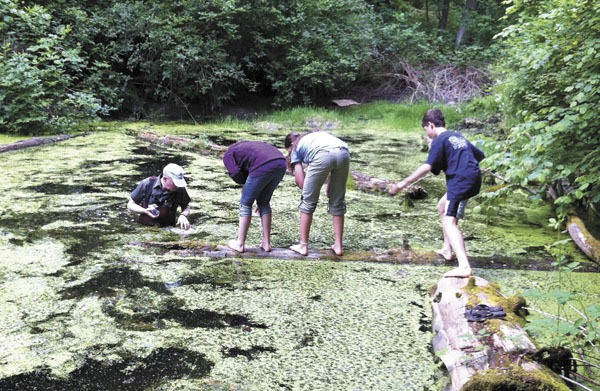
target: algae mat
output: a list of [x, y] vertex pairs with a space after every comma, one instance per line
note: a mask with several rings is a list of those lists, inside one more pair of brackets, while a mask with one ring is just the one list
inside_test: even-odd
[[[236, 235], [239, 188], [226, 176], [219, 156], [151, 148], [124, 132], [110, 132], [89, 134], [54, 145], [2, 154], [1, 166], [5, 191], [0, 206], [0, 389], [233, 390], [408, 390], [439, 389], [445, 375], [431, 352], [429, 289], [448, 267], [421, 266], [309, 260], [183, 258], [161, 249], [142, 249], [131, 242], [192, 240], [222, 244]], [[398, 248], [407, 240], [414, 246], [430, 249], [439, 244], [440, 234], [433, 199], [425, 200], [416, 208], [401, 207], [395, 199], [349, 190], [349, 207], [346, 243], [348, 250]], [[139, 227], [125, 208], [127, 197], [137, 181], [158, 172], [168, 160], [186, 167], [193, 204], [191, 231]], [[274, 195], [273, 245], [283, 247], [296, 241], [298, 192], [288, 176]], [[348, 135], [354, 142], [354, 169], [382, 176], [392, 168], [379, 166], [386, 159], [374, 159], [381, 150], [367, 136]], [[323, 207], [316, 213], [311, 245], [326, 249], [332, 236], [330, 220]], [[469, 246], [479, 255], [494, 254], [495, 238], [478, 233]], [[251, 135], [230, 134], [230, 141], [244, 137], [258, 137], [276, 143], [284, 136], [270, 133]], [[551, 243], [555, 238], [540, 227], [537, 246]], [[260, 228], [254, 220], [248, 243], [258, 243]], [[526, 252], [527, 243], [513, 237], [513, 250]], [[489, 225], [490, 216], [471, 222], [475, 230]], [[391, 140], [400, 147], [419, 143], [415, 140]], [[501, 225], [489, 230], [491, 235], [503, 235]], [[439, 182], [430, 182], [433, 189], [444, 188]]]

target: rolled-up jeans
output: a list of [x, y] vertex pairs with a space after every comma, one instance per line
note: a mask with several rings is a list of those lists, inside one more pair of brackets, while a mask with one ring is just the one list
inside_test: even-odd
[[304, 213], [311, 214], [315, 212], [321, 190], [329, 175], [328, 208], [329, 214], [334, 216], [346, 214], [346, 204], [345, 200], [346, 186], [349, 170], [350, 155], [347, 148], [338, 147], [326, 150], [320, 150], [308, 166], [306, 171], [299, 210]]
[[252, 206], [255, 200], [256, 200], [260, 215], [262, 216], [271, 213], [270, 201], [273, 193], [285, 175], [286, 169], [285, 165], [282, 165], [281, 167], [259, 176], [253, 177], [248, 177], [242, 191], [239, 211], [239, 215], [243, 217], [252, 215]]

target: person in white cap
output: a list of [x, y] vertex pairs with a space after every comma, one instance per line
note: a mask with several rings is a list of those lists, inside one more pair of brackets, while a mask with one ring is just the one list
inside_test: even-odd
[[[149, 177], [139, 182], [131, 194], [127, 206], [128, 210], [139, 215], [138, 220], [141, 224], [148, 225], [158, 225], [162, 226], [175, 225], [187, 230], [191, 227], [188, 219], [191, 211], [190, 198], [186, 190], [187, 184], [184, 175], [184, 169], [175, 163], [170, 163], [165, 166], [161, 175]], [[180, 207], [181, 212], [177, 218], [177, 211]]]

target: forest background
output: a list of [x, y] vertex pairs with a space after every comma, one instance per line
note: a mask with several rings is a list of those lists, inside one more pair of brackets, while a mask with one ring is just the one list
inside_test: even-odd
[[600, 152], [600, 133], [597, 126], [600, 67], [600, 6], [597, 1], [553, 0], [298, 0], [226, 0], [153, 2], [139, 1], [26, 1], [0, 0], [2, 51], [0, 58], [0, 133], [29, 135], [67, 132], [103, 117], [160, 119], [173, 116], [195, 122], [212, 118], [229, 105], [264, 102], [263, 108], [321, 104], [339, 96], [365, 102], [381, 99], [407, 102], [422, 101], [459, 105], [465, 102], [479, 107], [484, 114], [501, 114], [496, 152], [486, 163], [505, 183], [499, 194], [520, 186], [537, 198], [550, 198], [558, 213], [557, 227], [575, 207], [595, 216], [600, 198]]
[[[556, 212], [555, 227], [560, 230], [575, 211], [597, 225], [600, 202], [600, 134], [598, 128], [600, 69], [600, 3], [592, 0], [260, 0], [107, 1], [101, 2], [61, 0], [37, 1], [0, 0], [0, 134], [30, 136], [81, 131], [100, 119], [211, 121], [237, 107], [251, 108], [242, 114], [290, 107], [326, 105], [341, 97], [364, 103], [380, 100], [461, 107], [484, 118], [496, 119], [485, 167], [498, 184], [488, 194], [497, 198], [519, 189], [551, 204]], [[587, 255], [598, 263], [600, 248]], [[586, 342], [597, 340], [597, 333], [586, 336]], [[586, 318], [591, 322], [599, 317], [595, 314]]]

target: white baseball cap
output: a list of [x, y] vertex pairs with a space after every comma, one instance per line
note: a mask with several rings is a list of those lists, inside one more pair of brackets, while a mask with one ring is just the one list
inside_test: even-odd
[[187, 185], [184, 176], [184, 172], [182, 167], [173, 163], [171, 163], [164, 167], [163, 171], [163, 175], [171, 178], [174, 184], [178, 187], [186, 187]]

